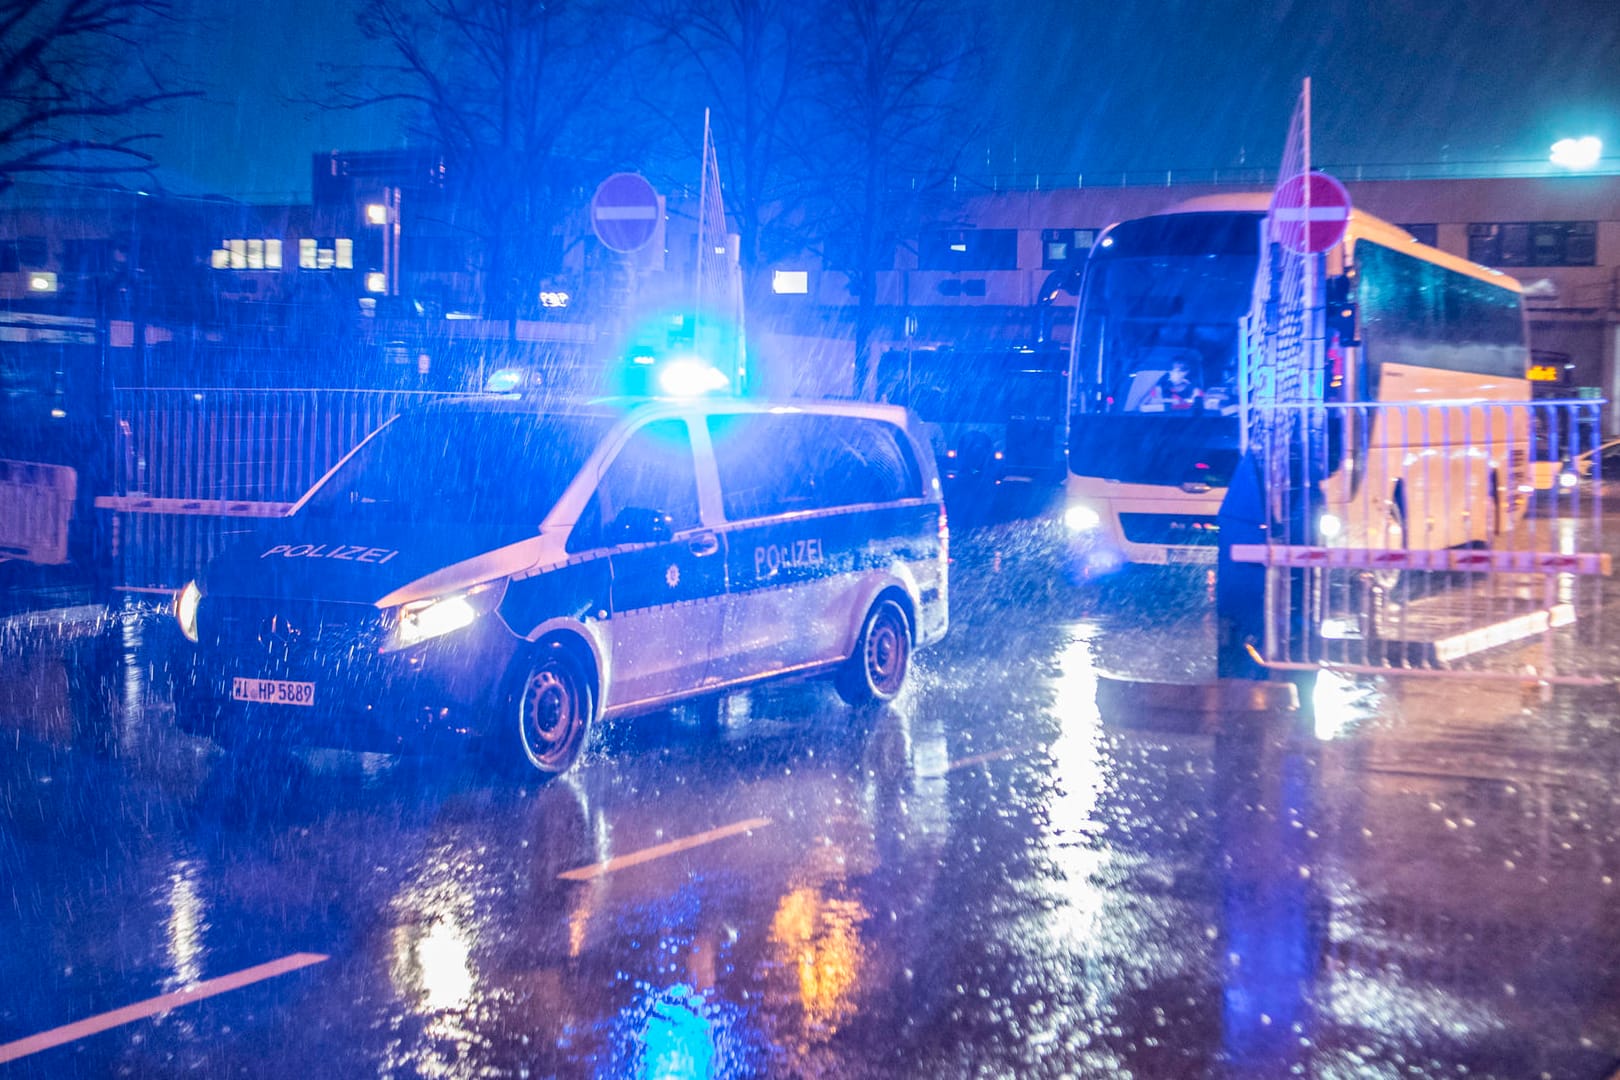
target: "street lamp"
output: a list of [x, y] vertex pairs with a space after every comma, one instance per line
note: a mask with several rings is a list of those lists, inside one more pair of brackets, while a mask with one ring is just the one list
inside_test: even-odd
[[[382, 266], [379, 272], [367, 275], [367, 288], [369, 292], [397, 295], [399, 291], [400, 191], [397, 187], [384, 188], [384, 198], [382, 202], [367, 203], [364, 210], [366, 225], [371, 226], [380, 226], [382, 230]], [[381, 279], [381, 288], [374, 287], [378, 275]]]
[[1593, 168], [1601, 161], [1602, 151], [1602, 142], [1597, 136], [1585, 136], [1578, 138], [1567, 138], [1559, 140], [1552, 145], [1549, 159], [1553, 164], [1575, 171], [1585, 171]]

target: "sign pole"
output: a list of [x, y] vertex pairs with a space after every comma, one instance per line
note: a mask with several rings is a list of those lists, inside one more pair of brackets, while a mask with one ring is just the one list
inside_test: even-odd
[[[1307, 242], [1304, 246], [1309, 249], [1309, 233], [1312, 221], [1311, 176], [1312, 171], [1311, 144], [1311, 79], [1308, 75], [1303, 81], [1302, 102], [1302, 146], [1303, 164], [1302, 173], [1307, 180], [1303, 185], [1303, 221]], [[1305, 313], [1307, 321], [1307, 343], [1310, 338], [1310, 328], [1314, 323], [1314, 258], [1307, 254], [1304, 264]]]

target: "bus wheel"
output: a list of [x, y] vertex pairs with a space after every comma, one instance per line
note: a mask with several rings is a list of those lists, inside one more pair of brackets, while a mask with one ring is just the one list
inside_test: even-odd
[[515, 668], [518, 677], [502, 716], [494, 748], [498, 764], [507, 771], [530, 775], [552, 776], [567, 771], [578, 760], [588, 737], [593, 711], [592, 683], [577, 659], [558, 641], [545, 643]]
[[835, 686], [841, 698], [852, 707], [891, 701], [899, 694], [908, 673], [912, 642], [909, 623], [901, 606], [893, 599], [882, 596], [869, 613], [853, 653], [840, 669], [835, 679]]

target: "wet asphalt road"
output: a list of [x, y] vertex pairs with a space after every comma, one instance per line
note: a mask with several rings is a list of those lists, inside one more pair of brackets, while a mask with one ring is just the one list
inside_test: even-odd
[[[157, 617], [133, 608], [101, 623], [8, 629], [0, 648], [0, 1045], [156, 998], [152, 1014], [0, 1065], [0, 1077], [109, 1076], [1503, 1077], [1606, 1078], [1620, 1060], [1620, 708], [1611, 689], [1526, 698], [1516, 685], [1323, 680], [1315, 712], [1200, 735], [1180, 716], [1100, 715], [1095, 690], [1100, 669], [1174, 676], [1201, 668], [1213, 643], [1204, 577], [1144, 573], [1077, 590], [1056, 583], [1011, 529], [958, 536], [950, 638], [919, 657], [914, 686], [893, 708], [855, 717], [820, 683], [732, 695], [718, 734], [683, 712], [610, 726], [576, 774], [544, 788], [490, 779], [471, 758], [428, 762], [318, 752], [261, 769], [172, 729], [150, 642]], [[291, 957], [286, 970], [190, 1003], [164, 996]]]

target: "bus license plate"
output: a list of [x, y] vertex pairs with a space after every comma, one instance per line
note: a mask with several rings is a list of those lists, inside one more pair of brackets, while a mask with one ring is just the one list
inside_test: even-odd
[[314, 703], [315, 683], [309, 682], [234, 677], [233, 682], [233, 700], [246, 702], [279, 704], [312, 707]]

